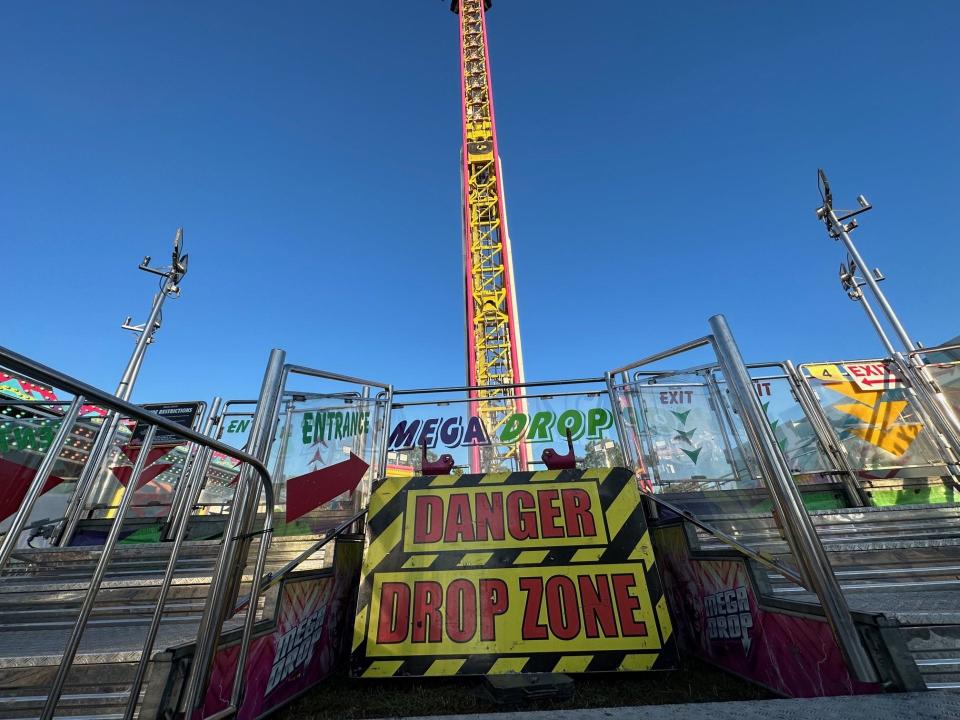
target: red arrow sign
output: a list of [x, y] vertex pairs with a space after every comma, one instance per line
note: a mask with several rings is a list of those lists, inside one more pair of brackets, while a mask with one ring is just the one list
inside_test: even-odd
[[[13, 514], [17, 509], [25, 496], [36, 473], [36, 469], [8, 460], [0, 458], [0, 476], [4, 481], [3, 492], [0, 496], [0, 521]], [[64, 481], [61, 477], [51, 475], [47, 480], [42, 489], [41, 494], [46, 492]]]
[[356, 488], [369, 466], [365, 461], [351, 452], [348, 460], [299, 476], [286, 480], [286, 522], [291, 522], [340, 495]]

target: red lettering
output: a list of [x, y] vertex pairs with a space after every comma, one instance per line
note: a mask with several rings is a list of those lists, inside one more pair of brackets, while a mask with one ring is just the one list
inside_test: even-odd
[[499, 541], [504, 541], [503, 508], [503, 497], [501, 492], [494, 492], [489, 496], [482, 494], [476, 496], [476, 539], [480, 541], [492, 540]]
[[430, 642], [442, 642], [442, 625], [443, 621], [440, 610], [442, 604], [443, 592], [440, 584], [432, 581], [418, 581], [414, 583], [413, 604], [413, 625], [411, 635], [411, 641], [415, 643]]
[[534, 496], [528, 491], [518, 490], [509, 493], [506, 498], [508, 530], [513, 538], [518, 540], [538, 538], [537, 528]]
[[620, 621], [621, 632], [624, 637], [633, 637], [644, 636], [648, 635], [645, 623], [637, 621], [634, 614], [640, 607], [640, 602], [638, 598], [630, 594], [630, 589], [636, 586], [636, 578], [631, 574], [616, 574], [611, 577], [617, 605], [617, 609]]
[[471, 513], [470, 499], [467, 494], [454, 494], [449, 497], [444, 541], [450, 543], [474, 540], [474, 526]]
[[580, 614], [576, 588], [572, 580], [565, 576], [553, 576], [546, 583], [545, 593], [549, 626], [553, 634], [561, 640], [571, 640], [579, 634], [580, 628]]
[[538, 577], [519, 578], [519, 588], [526, 593], [521, 636], [525, 640], [538, 640], [547, 639], [548, 635], [546, 626], [539, 623], [539, 614], [543, 593], [543, 579]]
[[476, 616], [477, 612], [476, 593], [474, 586], [470, 581], [463, 579], [457, 579], [450, 583], [447, 589], [446, 598], [446, 623], [447, 635], [452, 641], [460, 643], [467, 642], [473, 638], [476, 633]]
[[578, 579], [583, 615], [585, 635], [590, 638], [596, 638], [600, 636], [600, 629], [605, 637], [618, 637], [617, 623], [610, 591], [608, 575], [595, 576], [596, 586], [589, 575], [579, 575]]
[[404, 583], [386, 582], [381, 586], [380, 608], [377, 637], [377, 644], [387, 644], [403, 642], [407, 636], [409, 622], [410, 588]]
[[564, 536], [563, 528], [556, 526], [555, 520], [561, 516], [561, 511], [558, 503], [559, 499], [559, 492], [556, 490], [538, 490], [537, 493], [540, 521], [540, 527], [541, 537], [546, 538], [555, 538]]
[[574, 488], [566, 488], [561, 491], [561, 495], [565, 517], [566, 535], [570, 537], [578, 537], [582, 536], [589, 537], [596, 536], [596, 530], [594, 518], [590, 511], [591, 503], [589, 494], [585, 490]]
[[479, 584], [480, 594], [480, 641], [495, 641], [495, 617], [506, 612], [509, 605], [509, 597], [506, 583], [499, 579], [482, 579]]
[[858, 377], [862, 377], [867, 375], [868, 373], [864, 370], [863, 366], [852, 365], [848, 367], [848, 370], [854, 375]]
[[414, 543], [431, 543], [440, 542], [442, 535], [442, 524], [443, 502], [439, 496], [423, 495], [416, 497], [414, 517]]

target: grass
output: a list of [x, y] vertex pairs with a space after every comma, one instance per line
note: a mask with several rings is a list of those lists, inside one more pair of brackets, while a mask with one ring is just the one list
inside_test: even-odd
[[538, 701], [519, 706], [498, 706], [482, 698], [478, 692], [484, 681], [478, 677], [450, 678], [404, 678], [377, 680], [364, 680], [348, 678], [344, 669], [275, 716], [279, 720], [335, 720], [400, 717], [523, 710], [547, 710], [720, 701], [764, 699], [775, 697], [772, 693], [711, 666], [689, 658], [684, 660], [682, 669], [675, 671], [575, 676], [574, 697], [566, 701]]

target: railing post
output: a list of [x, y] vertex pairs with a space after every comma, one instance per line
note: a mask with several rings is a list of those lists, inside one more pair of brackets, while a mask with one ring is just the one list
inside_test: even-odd
[[81, 518], [82, 507], [90, 490], [95, 482], [103, 473], [109, 457], [109, 452], [121, 422], [121, 416], [116, 410], [108, 410], [83, 467], [64, 513], [64, 518], [54, 539], [54, 544], [64, 548], [69, 545]]
[[[194, 505], [212, 456], [212, 451], [208, 448], [196, 444], [197, 450], [182, 488], [177, 487], [178, 495], [171, 504], [165, 538], [169, 540], [176, 536], [180, 525], [188, 522]], [[222, 397], [216, 396], [212, 400], [203, 429], [204, 436], [216, 438], [216, 432], [219, 428], [222, 418], [220, 412]]]
[[[748, 458], [744, 451], [744, 444], [737, 429], [735, 421], [725, 400], [715, 376], [711, 370], [707, 370], [704, 374], [706, 388], [714, 406], [720, 432], [726, 449], [729, 454], [729, 463], [735, 479], [739, 481], [751, 482], [756, 480]], [[728, 428], [736, 443], [736, 452], [732, 445], [726, 431]], [[737, 464], [736, 454], [739, 454], [743, 475], [741, 478], [741, 471]]]
[[137, 484], [145, 467], [157, 428], [152, 424], [147, 431], [126, 487], [116, 516], [111, 526], [93, 574], [81, 604], [79, 615], [73, 628], [59, 666], [40, 716], [40, 720], [50, 720], [54, 714], [91, 613], [108, 566], [119, 539], [125, 517], [136, 494]]
[[380, 479], [386, 477], [389, 449], [389, 436], [391, 429], [390, 427], [392, 418], [393, 392], [394, 390], [391, 384], [387, 389], [383, 417], [382, 436], [380, 440], [380, 456], [378, 464], [378, 477], [373, 479]]
[[784, 525], [786, 539], [807, 582], [820, 600], [828, 623], [854, 677], [865, 682], [878, 682], [876, 670], [861, 640], [850, 611], [816, 531], [803, 504], [802, 497], [793, 479], [787, 462], [766, 417], [743, 360], [725, 318], [716, 314], [710, 320], [713, 342], [721, 369], [740, 411], [743, 425], [757, 453], [774, 504]]
[[[198, 629], [194, 655], [184, 689], [183, 701], [180, 708], [185, 717], [189, 717], [193, 710], [202, 703], [204, 690], [208, 679], [223, 623], [234, 604], [233, 598], [237, 593], [246, 562], [250, 541], [250, 530], [255, 519], [259, 495], [259, 483], [254, 491], [247, 491], [254, 468], [244, 466], [238, 479], [236, 493], [224, 535], [222, 548], [213, 572], [209, 593]], [[264, 463], [269, 452], [273, 428], [283, 384], [285, 354], [283, 350], [273, 349], [269, 357], [247, 443], [246, 452]], [[251, 596], [255, 595], [260, 578], [254, 577], [251, 586]], [[262, 537], [261, 544], [269, 542], [269, 537]]]
[[841, 481], [851, 502], [858, 507], [870, 506], [869, 500], [852, 468], [847, 460], [846, 451], [805, 379], [789, 359], [782, 365], [794, 395], [827, 457], [833, 461], [836, 470], [840, 473]]

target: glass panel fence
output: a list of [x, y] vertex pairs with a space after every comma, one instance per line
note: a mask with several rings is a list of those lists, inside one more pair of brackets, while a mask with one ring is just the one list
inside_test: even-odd
[[932, 353], [925, 356], [926, 368], [931, 378], [936, 382], [948, 404], [956, 416], [960, 417], [960, 360], [945, 361], [935, 362], [936, 354]]
[[[934, 430], [926, 427], [903, 387], [884, 389], [868, 389], [858, 384], [845, 367], [854, 363], [839, 363], [802, 364], [803, 378], [809, 385], [820, 404], [834, 432], [846, 450], [851, 465], [866, 476], [881, 477], [883, 472], [914, 468], [941, 474], [943, 464], [935, 442], [929, 437]], [[883, 365], [883, 361], [857, 361], [858, 365], [874, 362]]]
[[747, 470], [747, 460], [741, 443], [731, 436], [725, 418], [717, 412], [713, 390], [704, 378], [697, 376], [690, 379], [673, 375], [665, 378], [654, 374], [644, 376], [630, 387], [629, 400], [635, 416], [632, 422], [636, 426], [647, 454], [647, 463], [652, 483], [662, 492], [735, 489], [742, 487], [758, 487], [758, 482]]
[[[818, 418], [810, 418], [798, 400], [789, 376], [781, 364], [748, 365], [754, 388], [778, 444], [786, 459], [795, 483], [800, 486], [804, 503], [808, 510], [844, 507], [856, 505], [855, 493], [846, 486], [851, 480], [842, 466], [830, 455], [827, 444], [829, 440], [818, 435]], [[717, 390], [716, 394], [725, 409], [724, 413], [731, 423], [734, 439], [743, 448], [742, 441], [746, 434], [740, 418], [732, 402], [722, 373], [718, 370], [709, 372]], [[744, 452], [753, 477], [760, 477], [760, 470], [756, 463], [756, 456], [751, 452]]]
[[927, 426], [905, 387], [898, 381], [886, 382], [880, 387], [863, 384], [872, 377], [863, 372], [882, 372], [885, 360], [865, 360], [801, 365], [800, 369], [804, 380], [821, 406], [830, 428], [842, 446], [848, 463], [873, 505], [955, 502], [957, 496], [955, 485], [946, 468], [934, 437], [935, 429]]
[[[637, 472], [642, 487], [755, 552], [762, 551], [790, 565], [794, 564], [772, 512], [773, 502], [761, 475], [756, 453], [732, 415], [732, 408], [721, 397], [710, 368], [699, 367], [694, 371], [659, 372], [645, 371], [634, 373], [632, 382], [613, 384], [614, 404], [621, 416], [630, 463]], [[727, 546], [719, 537], [699, 528], [696, 536], [702, 549], [721, 549]]]

